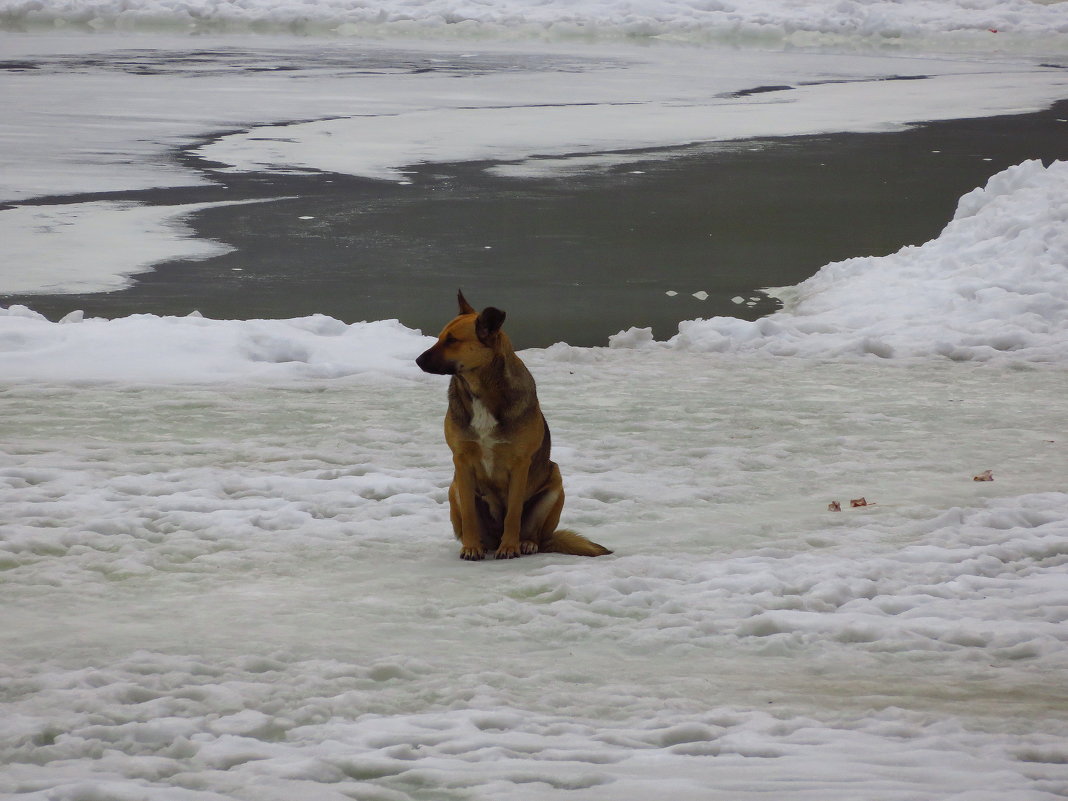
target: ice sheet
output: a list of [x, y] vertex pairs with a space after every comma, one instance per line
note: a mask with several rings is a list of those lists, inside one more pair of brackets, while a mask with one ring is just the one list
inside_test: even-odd
[[[269, 127], [257, 127], [246, 133], [231, 135], [197, 149], [199, 156], [244, 171], [301, 169], [342, 173], [388, 180], [403, 180], [405, 165], [471, 161], [513, 161], [549, 156], [565, 171], [573, 166], [559, 157], [574, 155], [584, 163], [590, 154], [769, 136], [788, 136], [834, 132], [891, 130], [909, 122], [1015, 113], [1041, 108], [1068, 94], [1068, 71], [1016, 69], [993, 75], [986, 65], [967, 75], [947, 75], [917, 80], [860, 79], [804, 85], [795, 75], [784, 90], [736, 97], [713, 79], [688, 90], [657, 88], [655, 97], [636, 94], [605, 100], [594, 95], [574, 96], [571, 102], [526, 103], [516, 100], [502, 106], [490, 98], [445, 107]], [[727, 62], [707, 65], [712, 74], [728, 74]], [[548, 165], [535, 163], [543, 175]], [[738, 85], [736, 73], [728, 85]]]
[[[444, 42], [392, 45], [334, 40], [221, 37], [20, 36], [0, 33], [0, 49], [14, 66], [0, 70], [0, 90], [5, 98], [4, 149], [0, 150], [0, 201], [45, 195], [202, 184], [211, 177], [175, 159], [173, 150], [232, 130], [244, 131], [203, 149], [200, 154], [246, 168], [310, 166], [393, 180], [409, 164], [474, 157], [516, 160], [534, 154], [594, 154], [607, 149], [673, 145], [743, 136], [882, 129], [919, 120], [1034, 111], [1068, 95], [1068, 76], [1035, 56], [985, 59], [858, 54], [776, 53], [715, 48], [578, 46], [485, 43], [472, 51]], [[788, 85], [792, 91], [749, 94], [749, 89]], [[926, 75], [930, 80], [885, 80]]]
[[45, 292], [85, 293], [122, 289], [132, 274], [146, 271], [154, 264], [164, 260], [209, 258], [233, 249], [222, 243], [196, 239], [181, 220], [193, 212], [232, 203], [203, 203], [172, 206], [145, 206], [137, 203], [100, 201], [46, 206], [18, 206], [0, 209], [0, 258], [5, 268], [0, 274], [0, 292], [15, 294]]

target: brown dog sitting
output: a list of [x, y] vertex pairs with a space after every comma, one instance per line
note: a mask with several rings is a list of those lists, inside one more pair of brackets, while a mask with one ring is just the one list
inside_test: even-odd
[[565, 499], [559, 467], [550, 460], [550, 432], [541, 411], [533, 378], [515, 352], [507, 335], [501, 329], [506, 313], [490, 306], [478, 314], [460, 292], [458, 296], [460, 314], [443, 328], [436, 344], [419, 356], [415, 363], [427, 373], [451, 375], [448, 410], [445, 419], [445, 438], [453, 454], [455, 472], [449, 493], [452, 526], [461, 544], [461, 559], [481, 560], [487, 550], [495, 550], [497, 559], [541, 552], [596, 556], [612, 552], [571, 531], [556, 529]]

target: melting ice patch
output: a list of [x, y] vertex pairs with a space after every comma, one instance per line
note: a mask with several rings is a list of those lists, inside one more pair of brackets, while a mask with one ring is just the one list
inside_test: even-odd
[[127, 286], [129, 275], [148, 270], [153, 264], [174, 259], [206, 259], [232, 251], [232, 247], [216, 241], [196, 239], [191, 229], [182, 222], [184, 217], [200, 210], [254, 201], [243, 201], [187, 204], [176, 206], [146, 206], [138, 203], [97, 201], [50, 206], [18, 206], [0, 209], [0, 258], [5, 268], [0, 275], [0, 294], [40, 293], [81, 293], [113, 291]]
[[785, 304], [783, 310], [753, 322], [723, 317], [680, 323], [678, 334], [666, 343], [654, 343], [649, 329], [632, 329], [610, 338], [612, 347], [662, 347], [705, 352], [748, 352], [819, 357], [874, 355], [882, 358], [940, 356], [956, 360], [985, 360], [1008, 358], [1029, 361], [1064, 362], [1068, 357], [1068, 162], [1055, 162], [1047, 167], [1035, 159], [1007, 169], [961, 199], [954, 218], [936, 239], [885, 257], [854, 258], [824, 266], [816, 275], [793, 287], [775, 291]]

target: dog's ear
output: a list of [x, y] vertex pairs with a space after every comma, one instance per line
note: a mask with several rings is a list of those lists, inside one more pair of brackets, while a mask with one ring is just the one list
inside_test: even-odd
[[461, 290], [458, 290], [457, 298], [459, 307], [459, 311], [460, 315], [473, 314], [477, 311], [468, 303]]
[[488, 345], [490, 340], [499, 332], [505, 319], [505, 312], [494, 307], [486, 307], [478, 317], [476, 321], [476, 334], [481, 342]]

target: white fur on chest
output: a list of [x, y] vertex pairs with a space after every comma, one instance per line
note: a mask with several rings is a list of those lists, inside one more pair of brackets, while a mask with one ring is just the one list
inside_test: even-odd
[[470, 423], [470, 428], [477, 438], [481, 449], [481, 459], [483, 467], [488, 476], [493, 473], [494, 454], [494, 447], [501, 441], [495, 435], [497, 430], [498, 422], [481, 401], [475, 397], [472, 404], [472, 415]]

